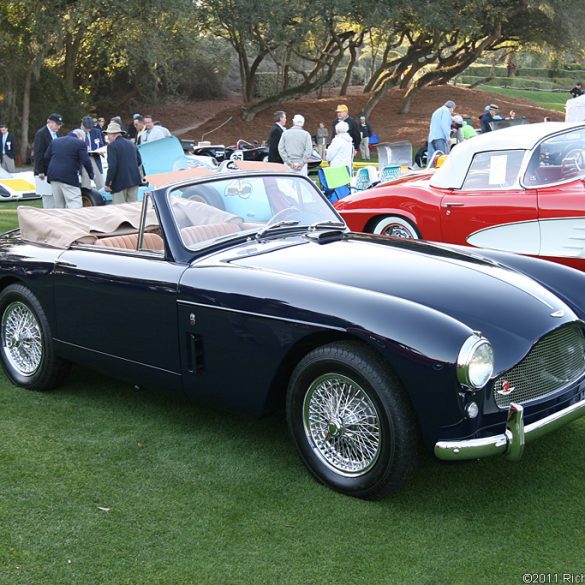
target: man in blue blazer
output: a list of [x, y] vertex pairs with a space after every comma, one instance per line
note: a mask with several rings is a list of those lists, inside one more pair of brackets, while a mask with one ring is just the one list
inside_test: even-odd
[[15, 135], [9, 131], [6, 124], [0, 124], [0, 164], [8, 173], [15, 173], [16, 140]]
[[34, 137], [34, 144], [33, 151], [36, 194], [42, 196], [43, 204], [44, 208], [54, 208], [54, 201], [51, 187], [46, 180], [47, 166], [48, 162], [45, 158], [45, 154], [52, 140], [58, 138], [58, 132], [63, 124], [63, 120], [60, 114], [54, 113], [49, 115], [46, 124], [37, 130]]
[[138, 188], [142, 183], [142, 178], [140, 167], [142, 163], [140, 155], [135, 144], [123, 136], [123, 132], [119, 124], [111, 121], [105, 132], [108, 141], [107, 152], [108, 169], [105, 182], [105, 190], [112, 193], [112, 199], [114, 204], [137, 201]]
[[51, 186], [54, 202], [56, 208], [77, 208], [83, 206], [80, 185], [79, 174], [83, 165], [90, 178], [93, 178], [93, 170], [84, 140], [84, 131], [77, 129], [64, 136], [51, 141], [45, 154], [45, 158], [48, 164], [47, 179]]
[[[104, 186], [104, 180], [103, 169], [101, 159], [101, 155], [95, 151], [105, 145], [102, 133], [100, 129], [94, 126], [93, 119], [91, 116], [84, 116], [81, 122], [81, 129], [84, 133], [84, 140], [88, 150], [94, 173], [94, 181], [96, 189], [101, 190]], [[81, 183], [82, 188], [91, 188], [92, 184], [88, 174], [82, 168]]]

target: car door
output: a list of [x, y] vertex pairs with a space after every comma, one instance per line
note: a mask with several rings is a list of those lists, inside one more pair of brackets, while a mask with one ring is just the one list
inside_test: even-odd
[[166, 261], [162, 253], [111, 249], [94, 246], [84, 246], [63, 251], [56, 265], [54, 275], [54, 289], [56, 324], [56, 338], [65, 351], [77, 360], [116, 375], [139, 383], [180, 387], [180, 364], [177, 329], [177, 285], [185, 266]]
[[541, 229], [541, 240], [540, 255], [548, 257], [578, 257], [585, 258], [585, 181], [580, 179], [566, 184], [548, 187], [538, 188], [538, 197], [539, 217]]
[[540, 238], [538, 224], [537, 193], [535, 189], [525, 189], [520, 186], [518, 175], [525, 153], [522, 149], [509, 151], [493, 151], [477, 153], [472, 161], [461, 190], [453, 190], [446, 193], [441, 200], [441, 225], [443, 241], [451, 243], [477, 246], [528, 254], [537, 254], [540, 246]]
[[581, 127], [564, 133], [555, 135], [543, 141], [534, 156], [539, 158], [536, 176], [541, 237], [540, 255], [551, 258], [585, 258], [585, 130]]

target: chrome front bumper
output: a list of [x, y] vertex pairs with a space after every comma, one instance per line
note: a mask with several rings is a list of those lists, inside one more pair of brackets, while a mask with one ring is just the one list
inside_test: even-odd
[[522, 456], [525, 444], [532, 441], [585, 415], [585, 398], [579, 402], [533, 423], [525, 426], [523, 409], [521, 405], [512, 403], [509, 410], [505, 433], [483, 438], [458, 441], [440, 441], [435, 444], [434, 453], [438, 459], [451, 461], [477, 459], [498, 455], [504, 455], [511, 460], [519, 460]]

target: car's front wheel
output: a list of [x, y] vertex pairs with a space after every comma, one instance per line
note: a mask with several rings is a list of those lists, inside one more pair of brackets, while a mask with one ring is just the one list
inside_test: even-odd
[[14, 384], [34, 390], [51, 390], [60, 384], [68, 372], [69, 364], [55, 355], [49, 325], [45, 314], [37, 298], [28, 288], [19, 284], [11, 284], [0, 293], [0, 356], [4, 372]]
[[390, 216], [379, 219], [373, 226], [372, 233], [408, 239], [419, 239], [420, 235], [416, 227], [409, 221], [400, 217], [394, 216]]
[[402, 486], [410, 479], [417, 467], [420, 442], [418, 428], [409, 402], [397, 379], [378, 355], [356, 342], [340, 342], [326, 345], [316, 349], [303, 358], [294, 371], [289, 386], [287, 400], [287, 421], [294, 440], [304, 464], [318, 480], [345, 494], [366, 499], [378, 499]]

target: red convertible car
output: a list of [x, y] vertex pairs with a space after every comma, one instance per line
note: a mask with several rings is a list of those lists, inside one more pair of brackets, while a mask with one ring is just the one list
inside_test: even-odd
[[513, 127], [475, 137], [457, 146], [441, 168], [434, 172], [405, 177], [347, 197], [334, 204], [353, 231], [382, 234], [404, 238], [422, 239], [481, 247], [541, 257], [585, 270], [585, 122], [567, 124], [552, 122]]

